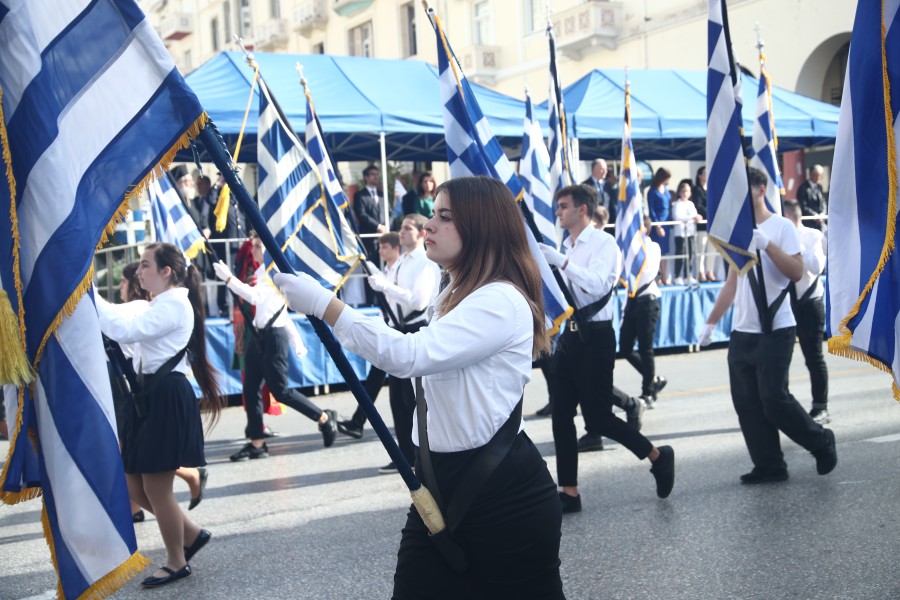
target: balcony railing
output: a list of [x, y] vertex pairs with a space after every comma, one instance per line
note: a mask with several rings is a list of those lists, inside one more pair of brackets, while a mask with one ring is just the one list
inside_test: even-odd
[[326, 0], [304, 0], [294, 9], [293, 18], [293, 25], [296, 30], [302, 34], [307, 34], [314, 29], [324, 29], [327, 23], [329, 11]]
[[622, 3], [605, 0], [589, 0], [584, 3], [554, 14], [552, 18], [557, 48], [560, 53], [579, 61], [584, 55], [600, 48], [616, 49], [623, 18]]
[[260, 50], [267, 51], [281, 49], [285, 49], [289, 38], [289, 28], [287, 19], [273, 18], [265, 22], [254, 29], [256, 47]]
[[161, 38], [166, 41], [173, 41], [180, 40], [192, 33], [194, 28], [192, 15], [184, 13], [176, 13], [165, 16], [160, 23], [159, 28], [159, 33]]
[[468, 79], [476, 83], [487, 85], [493, 85], [496, 81], [497, 73], [500, 67], [501, 47], [482, 45], [472, 45], [461, 49], [457, 56]]
[[350, 16], [359, 12], [367, 8], [372, 4], [374, 0], [332, 0], [333, 2], [332, 9], [341, 16]]

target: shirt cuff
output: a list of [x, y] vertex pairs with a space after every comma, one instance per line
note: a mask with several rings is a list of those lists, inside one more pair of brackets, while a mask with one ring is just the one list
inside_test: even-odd
[[345, 305], [333, 328], [336, 337], [340, 338], [347, 335], [351, 330], [356, 322], [364, 318], [363, 314], [348, 305]]

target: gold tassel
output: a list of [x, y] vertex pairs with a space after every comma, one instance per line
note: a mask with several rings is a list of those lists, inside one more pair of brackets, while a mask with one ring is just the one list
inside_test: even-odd
[[12, 384], [17, 387], [29, 383], [33, 378], [33, 373], [21, 343], [18, 320], [13, 310], [6, 291], [0, 290], [0, 384]]
[[124, 562], [112, 571], [92, 584], [89, 588], [79, 596], [77, 600], [89, 600], [106, 598], [112, 595], [122, 587], [131, 579], [145, 569], [151, 562], [137, 551]]
[[[216, 217], [215, 228], [217, 232], [223, 232], [227, 223], [228, 208], [230, 204], [230, 188], [226, 183], [220, 192], [218, 200], [214, 209], [214, 213]], [[250, 94], [236, 144], [233, 156], [236, 161], [238, 159], [250, 109], [253, 101], [255, 88], [259, 75], [258, 65], [254, 63], [251, 65], [254, 69], [254, 78], [251, 84]]]

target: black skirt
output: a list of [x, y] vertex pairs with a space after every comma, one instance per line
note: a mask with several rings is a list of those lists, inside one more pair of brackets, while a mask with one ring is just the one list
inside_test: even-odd
[[122, 439], [125, 472], [135, 474], [172, 471], [182, 466], [197, 467], [205, 465], [204, 444], [199, 402], [190, 383], [183, 373], [172, 372], [153, 383], [151, 393], [147, 400], [147, 415], [140, 419], [135, 413], [134, 403], [129, 403], [126, 424], [127, 433]]

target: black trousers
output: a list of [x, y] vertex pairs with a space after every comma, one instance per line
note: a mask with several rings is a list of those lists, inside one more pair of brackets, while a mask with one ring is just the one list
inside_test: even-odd
[[[377, 400], [377, 397], [387, 378], [386, 372], [372, 365], [370, 369], [367, 377], [363, 384], [364, 389], [373, 403]], [[358, 406], [350, 420], [355, 426], [361, 429], [367, 421], [367, 417], [361, 408]]]
[[[399, 600], [416, 599], [466, 600], [503, 598], [554, 600], [564, 599], [559, 569], [559, 553], [562, 513], [556, 489], [545, 462], [526, 434], [520, 431], [507, 456], [487, 482], [455, 532], [454, 537], [464, 548], [471, 568], [463, 576], [453, 572], [429, 538], [427, 529], [415, 508], [410, 506], [398, 551], [392, 598]], [[449, 502], [465, 474], [465, 469], [480, 449], [449, 453], [431, 453], [436, 480], [445, 501]], [[417, 474], [422, 471], [417, 463]]]
[[588, 431], [601, 434], [620, 443], [641, 459], [646, 458], [653, 445], [642, 435], [613, 414], [613, 372], [615, 361], [615, 333], [607, 321], [604, 326], [594, 325], [578, 334], [567, 330], [560, 338], [554, 358], [552, 377], [553, 402], [552, 425], [557, 458], [557, 478], [559, 486], [577, 486], [578, 457], [577, 446], [577, 435], [574, 419], [580, 403]]
[[812, 451], [823, 447], [828, 441], [822, 426], [815, 423], [788, 390], [788, 371], [792, 356], [796, 328], [789, 327], [776, 330], [768, 334], [733, 331], [729, 342], [728, 359], [731, 395], [750, 457], [755, 467], [768, 470], [787, 468], [780, 445], [779, 431], [807, 450]]
[[[649, 396], [652, 392], [652, 385], [656, 375], [655, 368], [654, 339], [660, 312], [660, 304], [659, 300], [650, 296], [642, 296], [627, 300], [621, 323], [619, 344], [621, 356], [627, 360], [642, 376], [642, 396]], [[638, 351], [634, 351], [635, 339], [638, 345]]]
[[246, 335], [245, 352], [245, 372], [243, 386], [243, 391], [247, 414], [249, 438], [254, 440], [263, 439], [263, 406], [261, 392], [263, 383], [267, 384], [270, 391], [278, 401], [305, 415], [314, 421], [318, 421], [323, 411], [297, 390], [289, 387], [287, 379], [290, 347], [288, 333], [281, 327], [273, 327], [261, 333], [261, 344], [257, 346], [255, 334]]
[[828, 400], [828, 373], [822, 350], [824, 339], [825, 313], [823, 299], [821, 297], [797, 303], [794, 307], [794, 313], [797, 324], [797, 335], [810, 377], [812, 397], [812, 408], [817, 409], [826, 409]]

